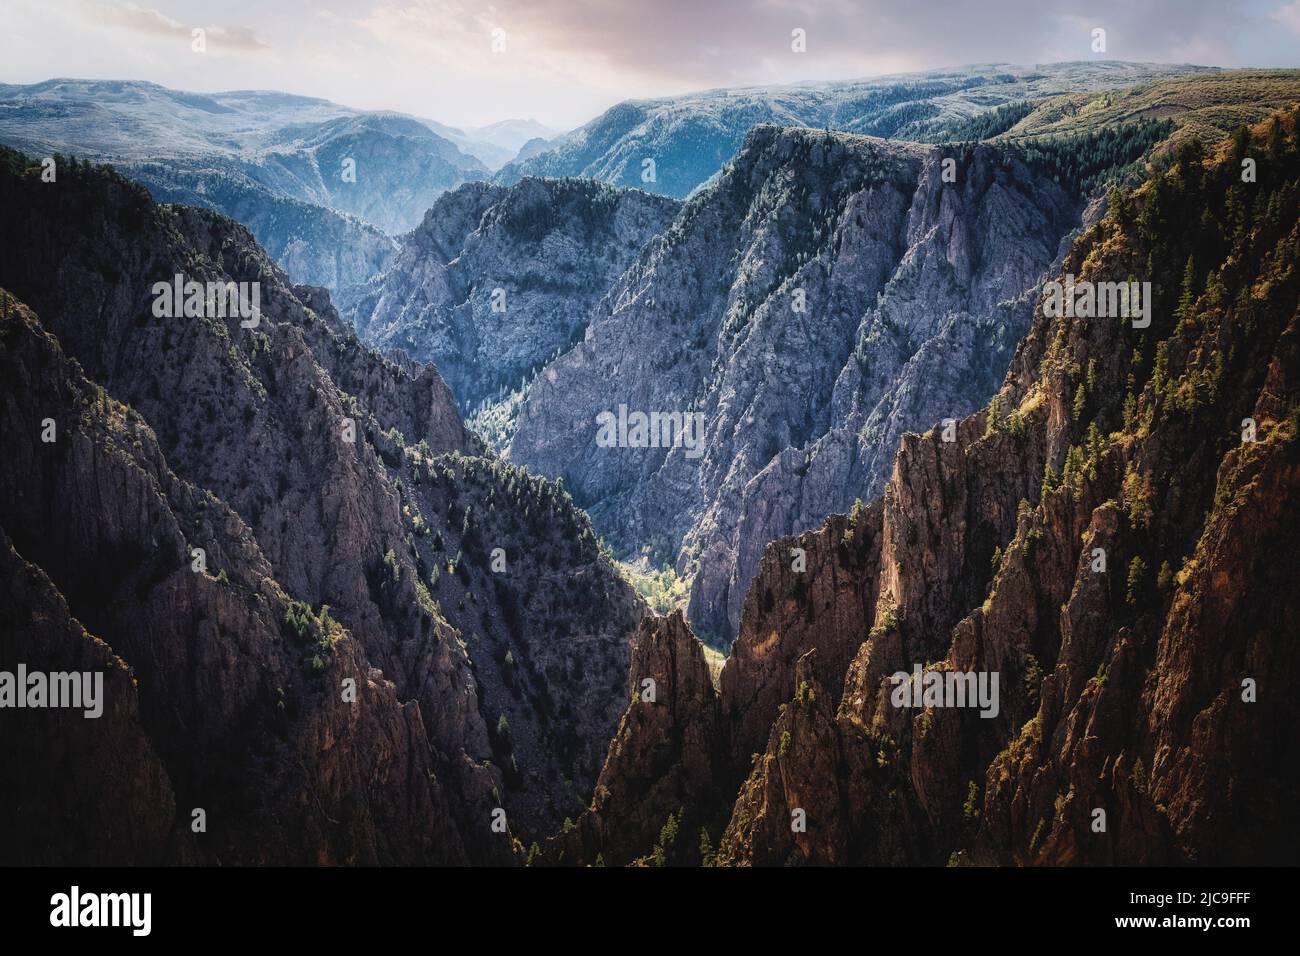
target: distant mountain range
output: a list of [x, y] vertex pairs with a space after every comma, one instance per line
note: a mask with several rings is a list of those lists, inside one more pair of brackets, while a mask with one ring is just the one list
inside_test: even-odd
[[440, 193], [467, 181], [485, 179], [527, 142], [556, 132], [531, 120], [509, 120], [471, 131], [398, 114], [360, 111], [319, 99], [261, 90], [203, 94], [175, 91], [147, 82], [58, 79], [26, 86], [0, 85], [0, 142], [37, 155], [63, 154], [109, 162], [150, 188], [158, 199], [215, 209], [246, 223], [258, 240], [297, 280], [338, 290], [363, 281], [384, 267], [396, 248], [389, 237], [414, 228]]
[[932, 142], [965, 137], [953, 135], [966, 120], [999, 106], [1069, 93], [1082, 94], [1193, 73], [1214, 72], [1207, 67], [1098, 61], [1025, 66], [994, 64], [843, 82], [716, 90], [658, 99], [622, 102], [537, 154], [511, 162], [497, 173], [497, 181], [508, 184], [526, 176], [583, 176], [684, 199], [734, 155], [747, 131], [758, 123], [831, 129], [874, 136]]

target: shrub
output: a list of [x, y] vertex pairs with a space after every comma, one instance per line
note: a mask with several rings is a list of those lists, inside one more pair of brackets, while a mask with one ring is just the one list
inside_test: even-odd
[[1131, 774], [1131, 781], [1135, 789], [1141, 793], [1145, 793], [1147, 789], [1147, 777], [1145, 767], [1140, 756], [1134, 763]]
[[1043, 671], [1035, 655], [1027, 655], [1026, 671], [1024, 681], [1028, 699], [1032, 708], [1037, 706], [1040, 687], [1043, 679]]
[[1132, 559], [1129, 566], [1127, 580], [1126, 599], [1130, 605], [1137, 605], [1141, 598], [1148, 567], [1140, 556]]
[[971, 780], [968, 785], [968, 790], [967, 797], [962, 809], [964, 818], [971, 821], [977, 820], [980, 814], [979, 805], [979, 789], [975, 781]]
[[1046, 830], [1046, 822], [1044, 818], [1040, 817], [1036, 828], [1031, 838], [1029, 849], [1030, 853], [1034, 853], [1041, 846]]

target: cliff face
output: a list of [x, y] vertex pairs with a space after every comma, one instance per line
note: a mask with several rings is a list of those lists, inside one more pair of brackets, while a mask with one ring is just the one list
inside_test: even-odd
[[543, 858], [546, 862], [621, 865], [651, 861], [658, 863], [698, 862], [700, 856], [696, 830], [707, 826], [721, 808], [716, 799], [726, 792], [727, 759], [722, 744], [725, 739], [718, 699], [702, 649], [678, 611], [669, 616], [644, 619], [634, 642], [626, 700], [630, 699], [615, 732], [589, 808], [548, 842]]
[[[210, 633], [211, 650], [231, 671], [231, 697], [293, 695], [264, 656], [287, 653], [281, 631], [324, 634], [320, 641], [344, 650], [306, 654], [336, 699], [343, 673], [378, 689], [398, 708], [389, 725], [316, 726], [312, 743], [297, 744], [303, 777], [271, 771], [247, 793], [284, 791], [286, 800], [312, 800], [308, 777], [336, 772], [310, 748], [343, 738], [369, 761], [401, 759], [387, 804], [426, 819], [408, 841], [396, 810], [372, 822], [370, 834], [268, 844], [264, 860], [503, 860], [511, 857], [510, 834], [491, 830], [493, 809], [503, 807], [516, 833], [548, 828], [588, 792], [618, 715], [616, 704], [561, 721], [570, 751], [525, 762], [519, 779], [494, 725], [508, 685], [488, 661], [499, 650], [521, 656], [561, 623], [572, 633], [533, 658], [574, 657], [577, 666], [543, 668], [531, 677], [526, 699], [582, 700], [584, 667], [623, 674], [641, 604], [598, 550], [560, 487], [534, 478], [529, 499], [484, 461], [483, 492], [502, 527], [493, 543], [512, 557], [490, 588], [472, 574], [447, 575], [432, 597], [433, 539], [458, 542], [472, 522], [438, 511], [413, 474], [443, 456], [481, 456], [483, 444], [462, 425], [450, 393], [432, 367], [387, 362], [359, 345], [320, 291], [291, 285], [242, 228], [207, 211], [154, 205], [141, 190], [104, 171], [80, 166], [61, 169], [57, 184], [40, 183], [37, 167], [6, 151], [0, 173], [0, 231], [11, 238], [0, 266], [0, 284], [26, 301], [92, 388], [131, 408], [156, 444], [156, 467], [240, 521], [245, 549], [206, 548], [209, 572], [269, 581], [283, 594], [283, 607], [259, 600]], [[152, 660], [142, 702], [147, 734], [178, 790], [186, 779], [163, 750], [196, 747], [188, 720], [164, 728], [146, 723], [161, 682], [192, 683], [193, 660], [173, 660], [152, 642], [188, 647], [198, 621], [219, 615], [200, 610], [166, 626], [152, 623], [164, 610], [148, 606], [111, 618], [117, 589], [91, 587], [98, 564], [59, 565], [60, 555], [37, 550], [37, 524], [19, 534], [20, 502], [35, 515], [59, 510], [70, 528], [101, 522], [116, 493], [92, 488], [63, 500], [48, 495], [39, 470], [15, 467], [12, 480], [25, 488], [2, 521], [20, 557], [45, 571], [79, 622], [135, 669]], [[156, 318], [151, 289], [181, 272], [187, 279], [260, 282], [259, 325], [242, 329], [239, 318]], [[546, 544], [554, 575], [583, 581], [582, 601], [556, 602], [556, 620], [530, 616], [512, 628], [505, 607], [528, 607], [537, 580], [515, 529], [525, 525]], [[145, 520], [102, 560], [146, 575], [190, 574], [188, 549], [178, 543], [162, 554]], [[364, 763], [349, 778], [328, 778], [338, 801], [367, 804]], [[544, 733], [542, 716], [521, 711], [513, 733], [533, 740]], [[231, 742], [205, 765], [224, 775], [243, 752]], [[69, 483], [98, 481], [93, 460], [70, 462]], [[6, 447], [39, 441], [40, 424], [6, 431]], [[247, 633], [247, 646], [229, 641], [229, 632]], [[136, 620], [130, 644], [118, 633]], [[32, 465], [29, 450], [10, 459]], [[251, 840], [258, 824], [243, 818]]]
[[[668, 539], [679, 572], [691, 581], [690, 621], [718, 641], [738, 627], [743, 599], [767, 542], [818, 525], [825, 515], [879, 493], [902, 432], [973, 412], [995, 389], [1030, 318], [1027, 291], [1057, 258], [1061, 240], [1080, 220], [1081, 207], [1043, 171], [1026, 165], [1010, 150], [986, 146], [949, 150], [796, 129], [757, 127], [721, 176], [691, 201], [602, 301], [582, 342], [548, 366], [526, 394], [508, 456], [546, 474], [561, 475], [619, 551], [661, 536]], [[701, 414], [705, 429], [697, 450], [599, 447], [596, 416], [624, 405], [631, 411]]]
[[368, 341], [380, 349], [400, 348], [418, 360], [435, 363], [466, 410], [513, 390], [583, 334], [591, 308], [650, 240], [668, 225], [679, 204], [635, 190], [617, 190], [590, 181], [529, 179], [509, 188], [471, 183], [441, 197], [426, 214], [423, 222], [405, 241], [390, 270], [356, 312], [356, 324]]
[[[832, 517], [820, 532], [771, 544], [748, 596], [734, 652], [723, 669], [721, 702], [697, 695], [698, 712], [721, 706], [716, 747], [731, 755], [698, 805], [732, 804], [715, 860], [721, 863], [1294, 863], [1297, 832], [1295, 706], [1286, 688], [1300, 662], [1291, 641], [1299, 610], [1290, 542], [1299, 526], [1293, 489], [1300, 474], [1300, 301], [1296, 113], [1292, 111], [1202, 158], [1195, 146], [1181, 148], [1175, 166], [1132, 193], [1115, 193], [1107, 217], [1078, 238], [1061, 268], [1085, 283], [1146, 276], [1153, 289], [1149, 328], [1119, 318], [1049, 317], [1039, 310], [993, 403], [954, 429], [904, 437], [882, 498], [849, 518]], [[928, 670], [998, 676], [997, 708], [896, 706], [890, 674]], [[654, 799], [657, 785], [640, 779], [623, 798], [627, 807]], [[1242, 157], [1258, 162], [1259, 182], [1241, 182]], [[793, 548], [805, 549], [807, 578], [792, 570]], [[695, 713], [678, 711], [678, 730], [699, 722]], [[607, 819], [628, 810], [605, 804]]]
[[[172, 474], [147, 423], [90, 382], [28, 311], [7, 301], [3, 323], [4, 433], [11, 437], [2, 466], [5, 588], [0, 654], [3, 670], [105, 670], [102, 717], [51, 709], [6, 712], [2, 749], [25, 773], [6, 776], [6, 858], [11, 862], [270, 863], [468, 862], [467, 848], [453, 823], [458, 809], [445, 794], [418, 704], [401, 702], [393, 684], [368, 665], [361, 643], [339, 625], [288, 598], [241, 518], [214, 497]], [[341, 689], [345, 677], [356, 683], [356, 703], [345, 702]], [[38, 440], [47, 418], [58, 428], [54, 443]], [[206, 554], [207, 570], [193, 570], [193, 548]], [[195, 809], [203, 810], [204, 832], [192, 831]]]
[[146, 187], [157, 201], [195, 206], [214, 210], [247, 226], [263, 249], [297, 282], [328, 288], [336, 293], [360, 286], [389, 267], [399, 246], [396, 240], [369, 223], [330, 208], [279, 194], [241, 171], [214, 163], [169, 161], [123, 164], [121, 170]]
[[[0, 532], [0, 579], [5, 592], [0, 599], [0, 668], [12, 674], [20, 661], [39, 671], [98, 671], [104, 674], [105, 712], [93, 722], [74, 712], [70, 719], [53, 710], [27, 709], [6, 716], [5, 731], [0, 736], [0, 757], [8, 767], [24, 767], [23, 774], [8, 773], [0, 783], [0, 804], [6, 808], [2, 832], [8, 862], [47, 864], [80, 857], [88, 863], [158, 864], [166, 860], [176, 809], [171, 781], [140, 722], [140, 703], [126, 664], [72, 618], [65, 601], [43, 571], [18, 557], [8, 536]], [[67, 779], [74, 774], [91, 798], [68, 792]]]

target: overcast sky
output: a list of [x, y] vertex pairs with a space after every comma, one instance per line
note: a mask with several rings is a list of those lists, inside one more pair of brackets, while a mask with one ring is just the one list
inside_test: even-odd
[[[191, 0], [0, 0], [0, 82], [29, 83], [60, 76], [149, 80], [174, 88], [201, 91], [262, 88], [319, 96], [359, 108], [398, 110], [457, 125], [482, 125], [505, 118], [533, 118], [560, 129], [579, 125], [619, 100], [716, 87], [848, 78], [976, 63], [1027, 63], [1100, 58], [1236, 66], [1300, 66], [1300, 0], [999, 0], [935, 2], [931, 0], [696, 0], [237, 0], [206, 2]], [[191, 29], [207, 30], [207, 52], [191, 51]], [[1107, 52], [1093, 53], [1093, 29], [1106, 29]], [[806, 32], [806, 53], [791, 51], [791, 31]]]

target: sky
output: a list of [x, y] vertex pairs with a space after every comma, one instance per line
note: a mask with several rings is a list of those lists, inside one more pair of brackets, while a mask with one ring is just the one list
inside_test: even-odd
[[[326, 98], [355, 108], [396, 110], [459, 126], [480, 126], [508, 118], [532, 118], [559, 130], [578, 126], [623, 99], [673, 95], [708, 88], [842, 79], [989, 62], [1028, 64], [1067, 60], [1114, 59], [1227, 66], [1300, 67], [1300, 0], [965, 0], [498, 0], [230, 0], [224, 3], [189, 0], [0, 0], [0, 82], [29, 83], [57, 77], [147, 80], [182, 90], [273, 89]], [[1106, 52], [1093, 51], [1096, 29], [1105, 30]], [[195, 28], [204, 30], [205, 50], [192, 49]], [[794, 31], [803, 31], [803, 52], [795, 52]]]

